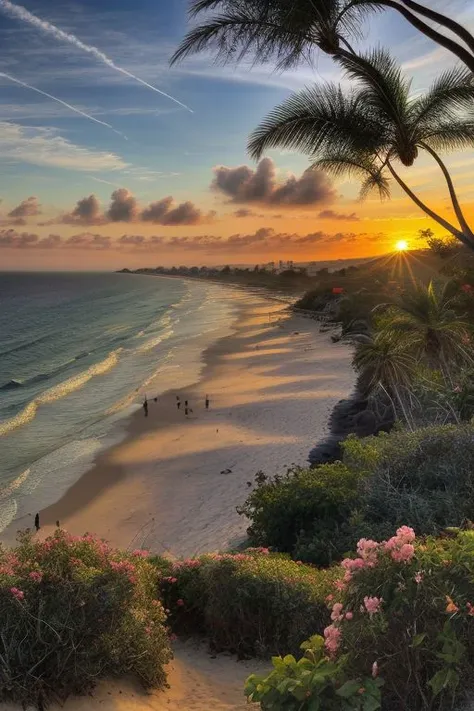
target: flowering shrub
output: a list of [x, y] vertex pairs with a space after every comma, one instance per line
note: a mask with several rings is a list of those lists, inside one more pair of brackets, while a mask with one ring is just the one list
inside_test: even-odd
[[76, 537], [59, 530], [44, 541], [33, 540], [30, 534], [21, 534], [18, 547], [10, 551], [0, 548], [0, 700], [44, 708], [51, 699], [64, 700], [68, 695], [88, 692], [99, 679], [112, 675], [134, 673], [146, 687], [162, 687], [166, 679], [163, 667], [171, 657], [163, 607], [156, 597], [156, 568], [147, 561], [145, 552], [140, 551], [130, 555], [110, 548], [108, 544], [90, 535]]
[[[247, 687], [251, 700], [264, 700], [263, 709], [362, 709], [390, 711], [445, 711], [460, 707], [465, 693], [473, 688], [474, 675], [474, 531], [454, 531], [442, 538], [417, 539], [412, 528], [402, 525], [389, 540], [381, 542], [368, 539], [359, 540], [356, 557], [344, 559], [332, 592], [327, 598], [331, 620], [323, 632], [325, 653], [337, 668], [327, 666], [328, 660], [319, 655], [318, 674], [304, 662], [290, 662], [292, 684], [274, 687], [275, 671], [267, 678]], [[341, 683], [371, 689], [369, 696], [361, 693], [360, 706], [348, 705], [347, 699], [340, 699]], [[380, 699], [366, 682], [368, 678], [377, 679], [377, 689], [384, 683]], [[293, 691], [304, 703], [292, 706], [289, 700]], [[310, 675], [303, 674], [301, 669], [310, 670]], [[356, 695], [349, 701], [356, 704]], [[307, 694], [301, 697], [301, 688]]]
[[322, 571], [291, 561], [284, 556], [270, 553], [265, 549], [249, 549], [241, 553], [208, 555], [176, 563], [171, 573], [162, 579], [164, 605], [169, 609], [169, 620], [173, 630], [180, 634], [202, 633], [206, 635], [214, 649], [236, 652], [240, 656], [259, 656], [286, 651], [298, 651], [300, 643], [315, 631], [322, 632], [329, 620], [326, 599], [338, 574], [336, 570]]

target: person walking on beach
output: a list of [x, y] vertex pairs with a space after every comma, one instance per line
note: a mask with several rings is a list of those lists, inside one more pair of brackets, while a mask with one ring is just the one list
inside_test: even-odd
[[209, 410], [210, 400], [208, 395], [206, 395], [205, 402], [205, 409], [208, 410]]
[[184, 404], [186, 409], [187, 407], [188, 409], [188, 400], [185, 400]]
[[186, 405], [185, 410], [185, 416], [188, 417], [188, 408]]
[[181, 404], [181, 402], [179, 396], [176, 396], [176, 399], [177, 409], [180, 410]]
[[36, 513], [34, 521], [34, 524], [37, 532], [38, 532], [40, 528], [40, 524], [39, 513]]
[[148, 402], [145, 395], [145, 401], [144, 399], [143, 405], [144, 413], [145, 417], [148, 417]]

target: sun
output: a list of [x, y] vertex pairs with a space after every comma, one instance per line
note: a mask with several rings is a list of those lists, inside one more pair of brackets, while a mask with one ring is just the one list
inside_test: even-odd
[[405, 240], [401, 240], [397, 242], [396, 241], [395, 247], [396, 251], [401, 252], [408, 250], [408, 242]]

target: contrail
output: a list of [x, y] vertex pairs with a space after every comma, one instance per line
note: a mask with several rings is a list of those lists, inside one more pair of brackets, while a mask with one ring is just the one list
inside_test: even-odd
[[94, 122], [104, 126], [110, 129], [114, 132], [127, 140], [128, 140], [125, 135], [114, 128], [108, 123], [100, 120], [75, 107], [60, 99], [46, 92], [3, 72], [0, 72], [0, 76], [23, 87], [29, 89], [49, 98], [76, 113]]
[[22, 20], [30, 24], [44, 32], [54, 35], [56, 39], [65, 41], [73, 45], [77, 48], [92, 55], [97, 59], [111, 68], [134, 80], [148, 88], [164, 96], [182, 107], [193, 114], [192, 109], [172, 96], [162, 91], [114, 63], [109, 57], [97, 48], [86, 44], [79, 39], [74, 35], [63, 31], [52, 24], [39, 18], [30, 12], [24, 7], [13, 3], [8, 0], [0, 0], [0, 9], [4, 10], [9, 16]]

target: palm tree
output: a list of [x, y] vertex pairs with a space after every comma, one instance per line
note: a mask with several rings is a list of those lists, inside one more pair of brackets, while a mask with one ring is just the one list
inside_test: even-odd
[[[331, 83], [310, 87], [294, 94], [269, 114], [249, 138], [249, 153], [257, 160], [265, 150], [276, 147], [297, 150], [309, 155], [314, 165], [338, 177], [346, 175], [362, 179], [361, 197], [365, 197], [372, 189], [377, 189], [382, 198], [390, 196], [390, 175], [413, 201], [427, 214], [467, 246], [474, 250], [474, 236], [460, 207], [449, 172], [438, 154], [440, 150], [461, 149], [474, 145], [474, 83], [470, 72], [459, 67], [442, 73], [425, 95], [415, 98], [410, 97], [410, 82], [403, 75], [399, 67], [387, 51], [379, 49], [361, 57], [349, 56], [339, 57], [348, 76], [357, 83], [353, 89], [344, 93], [340, 86]], [[397, 161], [408, 167], [414, 164], [420, 150], [426, 151], [436, 161], [446, 181], [459, 228], [453, 225], [427, 206], [400, 177], [394, 165]]]
[[407, 394], [410, 390], [416, 371], [417, 362], [407, 346], [407, 341], [398, 339], [392, 331], [384, 329], [371, 336], [361, 334], [357, 338], [358, 342], [353, 359], [353, 366], [359, 375], [358, 386], [363, 393], [374, 394], [381, 390], [388, 395], [395, 409], [399, 408], [408, 424], [410, 420], [407, 405]]
[[458, 314], [457, 305], [457, 294], [449, 281], [440, 286], [430, 282], [429, 287], [419, 284], [404, 293], [395, 305], [389, 306], [386, 313], [385, 328], [398, 335], [401, 343], [406, 339], [416, 359], [425, 363], [432, 368], [439, 369], [447, 382], [451, 382], [451, 373], [461, 365], [472, 365], [474, 360], [471, 354], [470, 334], [472, 329]]
[[[195, 27], [189, 31], [171, 59], [172, 64], [190, 55], [209, 49], [217, 50], [217, 59], [225, 61], [239, 61], [252, 52], [256, 61], [264, 62], [276, 59], [279, 68], [286, 68], [304, 60], [310, 60], [312, 52], [316, 47], [329, 54], [337, 56], [346, 52], [354, 53], [348, 39], [358, 35], [361, 21], [368, 13], [388, 8], [396, 10], [418, 30], [456, 55], [470, 70], [474, 72], [474, 38], [463, 26], [451, 19], [412, 0], [296, 0], [200, 0], [192, 0], [189, 12], [190, 17], [194, 19], [202, 14], [206, 18], [204, 23]], [[421, 20], [420, 15], [447, 29], [458, 37], [468, 48]], [[209, 11], [218, 10], [218, 14], [209, 16]]]

